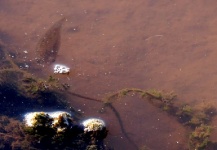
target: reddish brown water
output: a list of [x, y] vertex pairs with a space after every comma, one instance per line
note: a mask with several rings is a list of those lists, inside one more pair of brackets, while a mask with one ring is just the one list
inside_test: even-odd
[[[173, 91], [179, 96], [179, 100], [192, 104], [198, 104], [204, 101], [216, 101], [217, 67], [217, 20], [216, 16], [217, 12], [217, 2], [213, 0], [209, 1], [201, 0], [195, 0], [191, 1], [185, 0], [131, 0], [119, 1], [111, 0], [107, 1], [101, 0], [83, 1], [77, 0], [33, 1], [19, 0], [21, 1], [5, 0], [0, 0], [0, 38], [14, 47], [19, 54], [26, 50], [27, 61], [34, 59], [36, 45], [41, 36], [47, 31], [49, 27], [63, 16], [67, 19], [62, 28], [60, 50], [56, 62], [64, 64], [71, 68], [72, 72], [68, 78], [64, 77], [68, 83], [72, 85], [71, 91], [95, 98], [102, 98], [107, 93], [128, 87], [135, 87], [145, 89], [154, 88], [162, 90]], [[123, 100], [114, 104], [120, 114], [128, 134], [135, 143], [140, 147], [146, 145], [154, 150], [160, 149], [177, 150], [182, 150], [186, 148], [187, 135], [186, 130], [183, 126], [176, 122], [175, 118], [170, 117], [165, 113], [135, 96]], [[108, 145], [114, 146], [117, 149], [134, 149], [121, 132], [119, 124], [112, 112], [108, 110], [107, 114], [100, 114], [96, 112], [100, 108], [101, 104], [90, 101], [80, 99], [76, 97], [71, 97], [69, 103], [77, 109], [81, 109], [85, 116], [101, 117], [106, 121], [110, 131], [107, 139]], [[44, 69], [44, 73], [48, 75], [52, 74], [52, 66], [48, 66], [49, 70]]]

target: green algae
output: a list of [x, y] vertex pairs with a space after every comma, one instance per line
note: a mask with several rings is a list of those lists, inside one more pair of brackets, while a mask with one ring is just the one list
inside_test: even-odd
[[211, 142], [209, 138], [211, 133], [212, 127], [207, 125], [201, 124], [200, 126], [196, 127], [194, 131], [190, 133], [189, 140], [189, 149], [196, 150], [194, 149], [198, 150], [202, 150], [206, 149], [209, 144], [210, 142], [211, 144]]
[[163, 104], [162, 107], [171, 105], [173, 100], [177, 97], [176, 96], [173, 92], [165, 92], [158, 90], [154, 89], [144, 90], [136, 88], [125, 88], [113, 93], [107, 95], [103, 100], [103, 101], [105, 104], [112, 103], [124, 97], [125, 96], [130, 95], [128, 94], [132, 93], [140, 95], [141, 98], [148, 98], [152, 103], [156, 102], [156, 100], [162, 103]]

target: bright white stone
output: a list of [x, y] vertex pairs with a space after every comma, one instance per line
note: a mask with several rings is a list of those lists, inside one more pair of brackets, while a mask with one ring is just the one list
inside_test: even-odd
[[59, 73], [62, 74], [66, 74], [70, 72], [70, 68], [67, 68], [69, 67], [62, 65], [58, 64], [54, 66], [54, 72], [55, 74]]
[[98, 131], [102, 130], [105, 126], [105, 122], [103, 120], [94, 118], [90, 118], [92, 119], [88, 119], [82, 122], [82, 124], [84, 127], [84, 132], [97, 131]]

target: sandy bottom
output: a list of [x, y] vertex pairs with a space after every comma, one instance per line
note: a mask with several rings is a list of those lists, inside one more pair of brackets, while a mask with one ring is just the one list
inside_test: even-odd
[[[16, 53], [23, 55], [23, 59], [28, 64], [29, 61], [34, 61], [36, 44], [45, 31], [55, 22], [64, 16], [67, 20], [63, 26], [62, 30], [61, 47], [56, 62], [69, 66], [72, 70], [71, 75], [60, 77], [71, 85], [71, 90], [74, 92], [99, 99], [103, 98], [107, 92], [108, 93], [127, 87], [134, 87], [144, 89], [154, 88], [169, 91], [174, 91], [178, 96], [178, 100], [195, 105], [205, 102], [216, 102], [217, 66], [217, 53], [216, 49], [217, 45], [217, 21], [216, 17], [217, 11], [217, 2], [213, 1], [193, 0], [194, 1], [182, 0], [163, 0], [159, 1], [155, 0], [139, 0], [111, 1], [94, 0], [90, 1], [68, 0], [42, 1], [44, 0], [33, 1], [19, 0], [21, 1], [5, 0], [0, 0], [0, 39], [14, 49]], [[188, 136], [185, 128], [172, 117], [143, 100], [135, 96], [131, 96], [113, 104], [120, 114], [128, 134], [139, 147], [146, 145], [152, 149], [184, 150], [187, 146], [186, 142]], [[108, 144], [118, 149], [128, 149], [132, 146], [120, 131], [120, 127], [116, 118], [112, 112], [108, 109], [105, 114], [99, 114], [98, 111], [102, 105], [98, 103], [71, 96], [69, 101], [70, 105], [83, 112], [86, 117], [101, 117], [106, 121], [110, 131], [107, 140]], [[45, 67], [44, 74], [48, 75], [52, 74], [52, 65]]]

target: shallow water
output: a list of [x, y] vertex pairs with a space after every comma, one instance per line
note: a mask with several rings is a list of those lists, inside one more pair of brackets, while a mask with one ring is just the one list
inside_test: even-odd
[[[23, 54], [25, 62], [34, 61], [36, 55], [35, 50], [38, 41], [43, 34], [60, 18], [65, 17], [67, 20], [62, 27], [61, 40], [61, 46], [55, 63], [59, 63], [64, 64], [71, 68], [72, 72], [69, 76], [60, 77], [69, 83], [72, 91], [87, 96], [99, 99], [103, 98], [105, 94], [111, 92], [128, 87], [134, 87], [144, 89], [154, 88], [169, 91], [174, 91], [178, 96], [179, 100], [185, 102], [195, 105], [204, 101], [215, 102], [217, 97], [216, 93], [217, 73], [216, 61], [217, 31], [216, 25], [217, 1], [211, 1], [195, 0], [191, 1], [165, 0], [160, 1], [156, 0], [136, 0], [116, 1], [112, 0], [108, 1], [97, 0], [89, 1], [82, 1], [58, 0], [45, 2], [41, 0], [35, 1], [26, 1], [0, 0], [0, 39], [11, 46], [15, 48], [16, 53]], [[134, 142], [139, 147], [146, 145], [151, 149], [165, 149], [182, 150], [186, 148], [186, 129], [172, 117], [170, 117], [164, 112], [145, 102], [136, 96], [131, 96], [113, 104], [120, 114], [128, 134]], [[121, 132], [120, 127], [117, 120], [111, 111], [101, 114], [97, 112], [100, 108], [101, 104], [71, 96], [70, 105], [83, 112], [86, 117], [90, 116], [101, 117], [106, 121], [110, 132], [106, 141], [116, 149], [134, 149], [127, 140]], [[43, 74], [48, 75], [52, 74], [52, 65], [45, 67]], [[34, 74], [41, 74], [39, 71]]]

